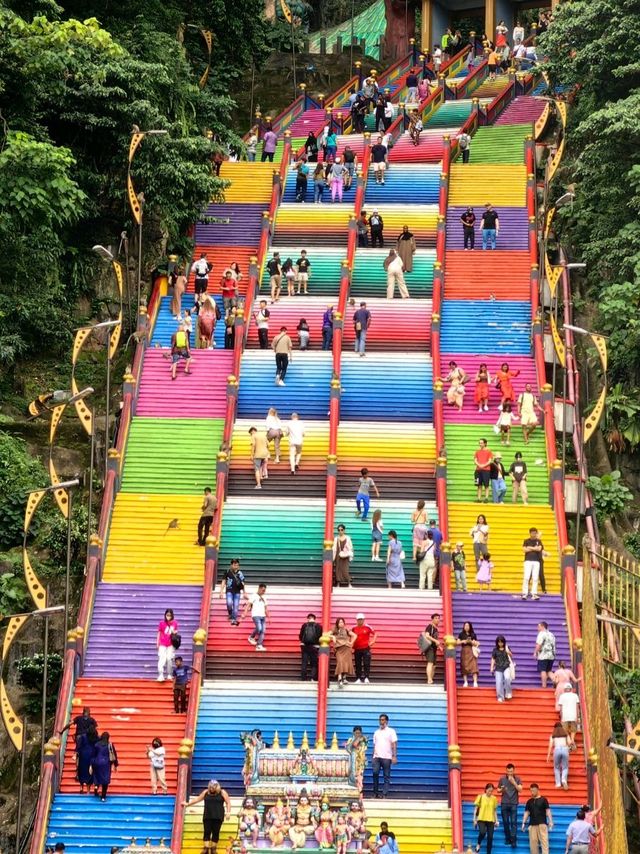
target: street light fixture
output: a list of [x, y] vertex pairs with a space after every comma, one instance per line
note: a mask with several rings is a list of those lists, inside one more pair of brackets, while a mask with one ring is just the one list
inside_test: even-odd
[[129, 150], [127, 178], [127, 188], [130, 207], [135, 221], [138, 226], [138, 253], [137, 298], [137, 312], [139, 311], [142, 283], [142, 242], [144, 197], [142, 193], [136, 194], [131, 175], [131, 169], [134, 156], [145, 136], [161, 136], [168, 135], [168, 131], [164, 129], [152, 129], [142, 132], [137, 125], [133, 125]]
[[564, 194], [554, 203], [554, 208], [558, 209], [568, 204], [572, 205], [575, 200], [575, 193], [569, 191]]

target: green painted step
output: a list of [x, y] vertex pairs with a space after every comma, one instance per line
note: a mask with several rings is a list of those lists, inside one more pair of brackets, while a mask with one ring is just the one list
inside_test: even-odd
[[[282, 155], [284, 147], [284, 137], [279, 137], [274, 155], [274, 164], [282, 162]], [[291, 138], [291, 148], [292, 152], [296, 152], [300, 150], [304, 144], [308, 136], [299, 137]], [[262, 151], [262, 143], [258, 143], [257, 158], [259, 161]]]
[[[529, 504], [549, 504], [549, 481], [547, 467], [544, 432], [540, 427], [535, 431], [528, 445], [523, 444], [521, 427], [513, 427], [511, 433], [511, 443], [509, 447], [500, 446], [499, 439], [490, 425], [455, 425], [445, 426], [445, 440], [447, 451], [447, 497], [450, 502], [474, 501], [476, 497], [476, 488], [474, 484], [474, 465], [473, 458], [480, 438], [486, 438], [492, 451], [502, 453], [504, 466], [508, 470], [517, 451], [521, 451], [528, 468], [528, 478]], [[511, 502], [511, 490], [509, 481], [506, 499]], [[496, 421], [499, 414], [495, 409]], [[543, 463], [536, 466], [536, 460]]]
[[[315, 247], [307, 250], [307, 256], [311, 264], [311, 274], [308, 285], [309, 294], [315, 296], [327, 295], [337, 298], [340, 290], [341, 267], [342, 261], [346, 260], [348, 231], [345, 227], [344, 240], [344, 247]], [[279, 251], [282, 262], [290, 256], [294, 262], [300, 257], [300, 250], [306, 248], [302, 245], [297, 247], [273, 245], [270, 250], [269, 259], [275, 251]], [[270, 279], [265, 263], [261, 284], [260, 295], [266, 295], [270, 293]], [[283, 289], [286, 293], [286, 282], [283, 282]]]
[[233, 557], [240, 557], [242, 570], [251, 586], [263, 580], [267, 583], [317, 585], [321, 584], [325, 513], [324, 501], [262, 497], [269, 487], [268, 480], [260, 492], [256, 491], [255, 498], [228, 499], [224, 506], [219, 557], [219, 565], [224, 571]]
[[[387, 535], [390, 530], [396, 531], [406, 553], [406, 558], [403, 562], [407, 587], [417, 588], [419, 574], [417, 566], [412, 559], [412, 534], [411, 515], [416, 505], [409, 502], [397, 503], [378, 501], [374, 497], [370, 506], [369, 519], [377, 508], [382, 509], [382, 520], [384, 528], [383, 540], [380, 549], [381, 563], [371, 561], [371, 522], [363, 522], [355, 514], [355, 501], [340, 500], [336, 503], [335, 518], [336, 534], [338, 524], [344, 524], [354, 546], [354, 558], [351, 564], [351, 572], [354, 586], [386, 587], [386, 574], [385, 565], [388, 541]], [[437, 509], [434, 504], [427, 503], [426, 508], [430, 518], [438, 519]]]
[[[388, 247], [382, 250], [362, 248], [357, 250], [356, 254], [351, 286], [350, 295], [355, 298], [373, 298], [386, 296], [387, 281], [383, 263], [388, 254]], [[434, 250], [417, 249], [413, 259], [413, 269], [411, 273], [405, 273], [405, 279], [412, 298], [416, 299], [432, 297], [433, 289], [433, 266], [436, 259], [436, 254]], [[396, 244], [388, 242], [389, 249]], [[385, 212], [381, 209], [383, 217]]]
[[479, 128], [473, 137], [471, 148], [470, 163], [499, 163], [520, 164], [524, 163], [524, 142], [526, 137], [532, 135], [532, 124], [519, 124], [506, 126], [489, 126]]
[[132, 422], [128, 438], [122, 484], [122, 492], [154, 494], [201, 494], [205, 486], [210, 486], [215, 492], [216, 470], [216, 455], [222, 438], [224, 419], [181, 419], [145, 418], [135, 417]]
[[332, 52], [338, 38], [340, 35], [345, 46], [351, 43], [351, 32], [359, 40], [365, 39], [367, 55], [372, 57], [376, 55], [374, 46], [378, 45], [386, 27], [385, 0], [375, 0], [377, 1], [353, 18], [353, 24], [350, 18], [328, 30], [320, 30], [308, 36], [310, 53], [320, 53], [320, 39], [324, 36], [326, 40], [326, 47], [328, 53]]

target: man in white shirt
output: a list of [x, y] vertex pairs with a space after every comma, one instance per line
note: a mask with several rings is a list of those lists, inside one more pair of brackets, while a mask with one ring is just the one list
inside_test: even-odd
[[305, 433], [305, 429], [304, 422], [301, 421], [297, 413], [293, 412], [288, 425], [289, 445], [289, 455], [291, 474], [294, 475], [300, 464], [303, 441]]
[[561, 723], [568, 735], [569, 744], [570, 748], [575, 746], [575, 734], [577, 730], [578, 722], [578, 715], [579, 699], [578, 694], [574, 692], [571, 683], [566, 683], [564, 689], [564, 693], [559, 697], [558, 702], [560, 706], [561, 714]]
[[566, 834], [567, 839], [566, 844], [566, 854], [588, 854], [592, 838], [598, 836], [602, 831], [601, 826], [597, 831], [591, 822], [586, 821], [586, 815], [585, 811], [581, 809], [576, 813], [576, 819], [569, 824]]
[[[394, 729], [388, 726], [389, 717], [385, 714], [381, 714], [379, 718], [379, 728], [373, 735], [373, 760], [372, 764], [374, 797], [379, 799], [387, 797], [389, 790], [391, 774], [391, 766], [397, 763], [397, 735]], [[381, 768], [383, 772], [383, 790], [381, 795], [379, 789], [379, 777]]]
[[516, 42], [514, 48], [513, 53], [515, 64], [519, 68], [522, 62], [526, 57], [526, 49], [525, 45], [521, 42]]
[[254, 625], [254, 630], [248, 638], [248, 642], [256, 647], [256, 651], [267, 651], [263, 644], [266, 630], [266, 622], [268, 618], [268, 603], [265, 594], [266, 588], [266, 584], [260, 582], [257, 592], [250, 596], [243, 613], [243, 618], [250, 610]]

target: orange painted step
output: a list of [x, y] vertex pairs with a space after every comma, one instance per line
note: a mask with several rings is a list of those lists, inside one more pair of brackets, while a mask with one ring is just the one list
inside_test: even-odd
[[[257, 255], [258, 246], [252, 247], [216, 245], [215, 246], [197, 245], [194, 250], [193, 255], [194, 262], [200, 258], [201, 252], [206, 252], [208, 262], [213, 265], [213, 269], [209, 276], [208, 294], [221, 294], [220, 282], [223, 270], [234, 262], [238, 262], [243, 277], [238, 290], [243, 296], [246, 292], [248, 281], [248, 271], [251, 257]], [[192, 270], [189, 276], [187, 291], [193, 294], [194, 288], [194, 274]]]
[[445, 286], [444, 293], [447, 300], [473, 299], [478, 300], [494, 298], [498, 300], [528, 300], [530, 296], [530, 280], [531, 264], [528, 252], [520, 250], [496, 251], [479, 249], [477, 239], [475, 251], [447, 251], [445, 269]]
[[[89, 706], [98, 726], [98, 733], [108, 731], [118, 753], [119, 767], [112, 776], [109, 792], [116, 794], [151, 794], [149, 766], [145, 748], [156, 735], [161, 739], [166, 750], [166, 776], [169, 793], [175, 793], [177, 776], [177, 752], [180, 741], [184, 737], [185, 715], [173, 713], [172, 683], [138, 679], [81, 679], [77, 683], [72, 716], [79, 714], [84, 706]], [[80, 791], [75, 778], [75, 757], [72, 737], [69, 738], [62, 776], [61, 792], [66, 793]], [[117, 671], [117, 655], [114, 659], [114, 672]]]
[[[586, 774], [581, 734], [577, 736], [578, 749], [570, 755], [569, 790], [555, 789], [553, 762], [546, 763], [548, 740], [557, 718], [554, 705], [554, 690], [538, 688], [519, 689], [516, 678], [512, 700], [498, 704], [494, 688], [458, 689], [458, 722], [459, 740], [462, 756], [462, 796], [465, 801], [474, 800], [488, 782], [497, 783], [508, 762], [513, 762], [524, 786], [520, 799], [523, 804], [529, 796], [529, 784], [538, 781], [542, 793], [553, 804], [580, 804], [586, 802], [587, 793]], [[480, 667], [489, 667], [490, 649], [481, 652]]]

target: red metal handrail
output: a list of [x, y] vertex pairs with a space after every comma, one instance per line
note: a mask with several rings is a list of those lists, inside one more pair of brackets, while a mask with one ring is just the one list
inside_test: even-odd
[[[341, 358], [346, 308], [350, 285], [350, 275], [354, 262], [357, 239], [357, 221], [362, 209], [370, 159], [370, 147], [366, 146], [363, 156], [361, 176], [358, 181], [354, 204], [354, 212], [349, 228], [346, 259], [343, 263], [338, 304], [339, 323], [335, 325], [332, 345], [333, 365], [333, 375], [331, 383], [329, 415], [329, 443], [327, 467], [326, 503], [322, 577], [322, 617], [323, 635], [327, 635], [331, 627], [331, 605], [333, 581], [333, 559], [332, 552], [335, 518], [338, 431], [340, 416], [340, 389]], [[329, 682], [330, 647], [323, 640], [319, 651], [316, 734], [317, 739], [326, 741], [327, 697]]]

